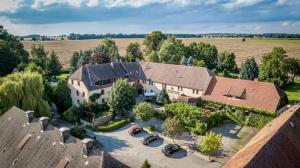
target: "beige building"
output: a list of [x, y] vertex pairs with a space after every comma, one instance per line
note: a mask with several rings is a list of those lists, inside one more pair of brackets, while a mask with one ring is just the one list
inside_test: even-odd
[[96, 101], [100, 104], [107, 102], [108, 94], [114, 81], [121, 78], [126, 79], [137, 86], [140, 86], [144, 92], [159, 94], [164, 88], [167, 92], [169, 97], [172, 101], [181, 101], [193, 104], [202, 99], [238, 106], [242, 106], [275, 112], [278, 109], [286, 104], [287, 102], [286, 94], [272, 83], [236, 79], [216, 77], [212, 71], [206, 68], [179, 65], [143, 62], [135, 63], [110, 63], [94, 65], [87, 65], [82, 67], [72, 74], [68, 82], [71, 92], [73, 105], [77, 106], [81, 103], [89, 101], [89, 97], [96, 93], [101, 94], [100, 98]]

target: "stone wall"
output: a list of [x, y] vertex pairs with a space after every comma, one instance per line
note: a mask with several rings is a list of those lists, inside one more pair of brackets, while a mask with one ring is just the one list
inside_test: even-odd
[[97, 128], [99, 126], [104, 125], [111, 121], [112, 117], [112, 115], [105, 115], [107, 116], [98, 117], [100, 118], [95, 118], [92, 123], [92, 125], [93, 129]]

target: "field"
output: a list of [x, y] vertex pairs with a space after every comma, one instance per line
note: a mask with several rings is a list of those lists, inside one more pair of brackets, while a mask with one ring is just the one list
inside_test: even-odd
[[[219, 52], [226, 51], [233, 51], [236, 55], [237, 59], [236, 60], [239, 65], [244, 59], [248, 57], [253, 56], [259, 61], [263, 54], [270, 51], [274, 47], [282, 47], [286, 50], [288, 55], [293, 57], [300, 58], [300, 40], [288, 40], [266, 39], [246, 39], [246, 42], [242, 42], [240, 38], [191, 38], [187, 39], [182, 39], [185, 44], [189, 44], [193, 42], [206, 42], [216, 46]], [[74, 41], [68, 40], [70, 41], [51, 41], [41, 42], [45, 45], [45, 49], [49, 51], [54, 49], [64, 66], [68, 65], [70, 58], [75, 51], [85, 50], [93, 48], [97, 46], [101, 43], [101, 40], [82, 40]], [[121, 56], [125, 55], [128, 44], [132, 42], [137, 42], [141, 44], [143, 43], [143, 39], [138, 39], [134, 38], [132, 39], [114, 39], [119, 47], [119, 52]], [[35, 42], [28, 41], [23, 43], [26, 50], [30, 51], [31, 45]]]

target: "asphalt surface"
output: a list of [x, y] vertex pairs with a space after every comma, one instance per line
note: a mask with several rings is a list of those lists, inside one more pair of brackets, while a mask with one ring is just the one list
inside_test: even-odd
[[195, 155], [185, 150], [184, 149], [171, 155], [170, 157], [167, 157], [161, 153], [161, 148], [169, 143], [163, 139], [152, 142], [149, 146], [144, 146], [141, 142], [143, 138], [147, 135], [147, 132], [143, 132], [139, 134], [134, 137], [128, 134], [128, 128], [133, 124], [130, 124], [116, 131], [108, 133], [93, 133], [96, 137], [104, 146], [104, 151], [110, 154], [117, 159], [124, 163], [133, 168], [140, 168], [146, 158], [153, 168], [214, 168], [221, 167], [221, 164], [217, 162], [212, 162], [206, 161], [201, 159]]

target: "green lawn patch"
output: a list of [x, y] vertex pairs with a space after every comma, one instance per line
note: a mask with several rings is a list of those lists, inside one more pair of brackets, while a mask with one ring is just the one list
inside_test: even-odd
[[97, 130], [103, 132], [110, 132], [118, 129], [124, 126], [129, 123], [129, 120], [123, 119], [125, 120], [121, 120], [116, 122], [111, 122], [109, 125], [101, 126], [98, 127]]
[[299, 101], [300, 97], [300, 79], [296, 79], [298, 80], [295, 80], [293, 84], [288, 85], [284, 90], [286, 93], [288, 97], [289, 101], [289, 103], [293, 104], [297, 102], [298, 99]]

